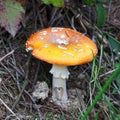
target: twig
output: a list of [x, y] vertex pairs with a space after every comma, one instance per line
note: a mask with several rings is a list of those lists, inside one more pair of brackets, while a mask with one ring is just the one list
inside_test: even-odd
[[26, 85], [27, 87], [28, 81], [27, 82], [28, 78], [29, 69], [28, 68], [31, 57], [31, 55], [30, 55], [27, 62], [26, 68], [27, 70], [26, 69], [27, 73], [26, 71], [25, 81], [21, 91], [20, 92], [20, 93], [17, 99], [14, 104], [13, 103], [12, 110], [13, 110], [19, 101], [21, 97], [23, 92], [24, 92]]
[[38, 61], [38, 65], [36, 69], [36, 74], [35, 72], [33, 83], [32, 81], [32, 86], [31, 90], [33, 90], [33, 89], [38, 77], [38, 74], [40, 66], [40, 61]]
[[12, 111], [13, 110], [19, 101], [24, 91], [26, 86], [27, 86], [28, 83], [27, 80], [24, 82], [24, 84], [21, 91], [20, 92], [20, 93], [12, 107]]
[[8, 53], [1, 58], [0, 57], [0, 62], [8, 56], [14, 53], [14, 50], [12, 50], [12, 51]]
[[16, 72], [18, 72], [18, 74], [20, 74], [23, 78], [25, 74], [19, 70], [17, 66], [15, 66], [10, 62], [8, 60], [8, 64], [14, 69], [15, 69]]
[[59, 20], [59, 18], [60, 20], [62, 16], [61, 13], [63, 10], [64, 9], [60, 9], [55, 7], [54, 9], [53, 7], [52, 14], [52, 15], [49, 22], [49, 26], [54, 26], [52, 25], [56, 22], [54, 21], [58, 21], [56, 23], [56, 25]]
[[114, 68], [113, 70], [111, 70], [105, 73], [106, 74], [99, 75], [100, 78], [105, 76], [106, 75], [112, 74], [115, 70]]
[[41, 15], [39, 11], [39, 7], [40, 6], [36, 5], [37, 9], [36, 7], [37, 11], [36, 9], [37, 13], [38, 19], [41, 25], [42, 30], [44, 27], [43, 20]]
[[24, 91], [30, 98], [32, 102], [33, 102], [38, 113], [39, 119], [42, 120], [43, 120], [43, 118], [40, 111], [35, 102], [33, 97], [27, 92], [29, 91], [24, 90]]
[[[38, 117], [39, 115], [40, 120], [42, 120], [42, 114], [41, 116], [40, 111], [35, 102], [33, 97], [29, 94], [29, 92], [24, 89], [24, 92], [29, 96], [31, 100], [35, 105], [35, 107], [38, 113]], [[28, 80], [29, 69], [28, 68], [29, 68], [29, 64], [31, 59], [31, 55], [30, 53], [28, 60], [26, 64], [27, 64], [26, 67], [27, 65], [26, 70], [27, 68], [26, 72], [25, 80]], [[37, 76], [36, 76], [34, 80], [35, 80]], [[39, 62], [39, 64], [40, 64], [40, 63]]]
[[1, 66], [10, 74], [14, 81], [16, 81], [16, 78], [15, 77], [9, 69], [1, 62], [0, 61]]
[[107, 21], [109, 21], [110, 13], [112, 1], [111, 0], [109, 1], [108, 14]]
[[19, 120], [21, 119], [9, 108], [1, 98], [0, 97], [0, 101], [11, 113], [15, 116], [17, 116], [15, 117]]
[[33, 15], [34, 19], [35, 29], [36, 31], [38, 27], [37, 26], [37, 21], [36, 23], [37, 19], [37, 15], [36, 10], [37, 12], [36, 7], [35, 0], [32, 0], [33, 9], [33, 13], [34, 17]]
[[[15, 79], [16, 77], [15, 81], [17, 85], [17, 87], [20, 93], [19, 95], [21, 95], [19, 98], [18, 96], [19, 100], [21, 96], [23, 100], [25, 101], [25, 99], [24, 94], [23, 96], [21, 91], [23, 91], [20, 89], [24, 89], [22, 88], [21, 87], [19, 81], [19, 76], [18, 71], [15, 70]], [[15, 56], [15, 54], [12, 54], [12, 59], [13, 57], [12, 61], [13, 65], [17, 68], [17, 64]], [[9, 45], [10, 49], [13, 49], [13, 47], [10, 41], [11, 39], [11, 37], [9, 38], [10, 40], [7, 40]], [[18, 98], [17, 100], [19, 101]], [[25, 89], [25, 86], [24, 88]], [[16, 103], [17, 103], [17, 102], [16, 101]], [[14, 105], [14, 107], [15, 107], [15, 106]], [[13, 109], [12, 108], [12, 110], [13, 110]]]
[[49, 22], [49, 26], [50, 25], [53, 23], [55, 16], [56, 18], [56, 14], [58, 14], [58, 12], [59, 8], [55, 7], [52, 9], [52, 14], [51, 18]]

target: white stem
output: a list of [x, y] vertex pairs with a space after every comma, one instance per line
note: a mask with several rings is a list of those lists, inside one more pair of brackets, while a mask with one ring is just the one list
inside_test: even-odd
[[57, 78], [53, 77], [52, 90], [52, 97], [53, 101], [59, 100], [60, 101], [66, 102], [68, 98], [67, 96], [66, 85], [66, 80], [64, 79]]
[[52, 97], [53, 101], [60, 101], [64, 103], [66, 103], [68, 98], [67, 94], [66, 85], [66, 78], [67, 80], [69, 76], [69, 72], [66, 66], [61, 66], [53, 65], [51, 71], [50, 69], [50, 73], [54, 74], [53, 75], [52, 90]]

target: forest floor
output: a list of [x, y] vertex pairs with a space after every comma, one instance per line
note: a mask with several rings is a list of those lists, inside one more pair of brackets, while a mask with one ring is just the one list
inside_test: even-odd
[[[111, 75], [114, 70], [115, 66], [120, 60], [119, 54], [117, 55], [110, 49], [109, 42], [107, 37], [102, 38], [103, 31], [110, 34], [120, 42], [120, 1], [108, 2], [105, 6], [107, 10], [107, 18], [105, 26], [102, 30], [96, 27], [96, 11], [94, 5], [85, 5], [79, 1], [73, 1], [68, 4], [65, 8], [58, 8], [51, 5], [46, 5], [42, 3], [38, 0], [31, 0], [27, 2], [26, 13], [24, 20], [21, 24], [21, 27], [14, 38], [2, 28], [0, 28], [0, 120], [41, 120], [41, 118], [44, 120], [80, 120], [81, 115], [85, 113], [86, 110], [93, 100], [99, 91], [99, 86], [103, 86], [106, 81]], [[67, 81], [67, 88], [69, 92], [69, 97], [74, 96], [79, 100], [79, 106], [71, 109], [66, 109], [59, 106], [51, 102], [51, 93], [52, 77], [49, 72], [51, 65], [37, 59], [32, 56], [30, 52], [26, 52], [25, 47], [26, 42], [30, 35], [39, 30], [49, 27], [66, 27], [74, 29], [86, 35], [92, 39], [97, 45], [99, 50], [96, 59], [95, 63], [96, 69], [95, 70], [99, 69], [99, 72], [95, 71], [92, 77], [93, 62], [83, 65], [69, 67], [70, 75]], [[120, 120], [120, 76], [118, 81], [114, 80], [90, 114], [88, 120], [114, 120]], [[48, 85], [50, 89], [49, 97], [44, 100], [35, 100], [32, 94], [38, 81], [45, 81]]]

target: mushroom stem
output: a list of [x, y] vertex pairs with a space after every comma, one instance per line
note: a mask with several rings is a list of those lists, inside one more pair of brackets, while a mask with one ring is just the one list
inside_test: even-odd
[[63, 66], [53, 65], [50, 71], [51, 74], [53, 74], [52, 90], [52, 100], [56, 102], [59, 101], [62, 103], [67, 103], [68, 98], [67, 94], [66, 85], [66, 79], [68, 79], [70, 73], [69, 72], [66, 66]]

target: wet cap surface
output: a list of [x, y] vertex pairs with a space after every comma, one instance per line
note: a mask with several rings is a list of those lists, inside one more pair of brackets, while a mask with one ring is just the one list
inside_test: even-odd
[[47, 62], [53, 64], [67, 66], [77, 65], [86, 63], [92, 61], [93, 59], [96, 55], [98, 51], [96, 46], [94, 42], [84, 35], [79, 32], [73, 30], [68, 28], [62, 28], [55, 27], [51, 28], [47, 28], [39, 31], [30, 36], [30, 37], [26, 43], [26, 49], [28, 49], [28, 50], [32, 48], [32, 55], [39, 59]]

